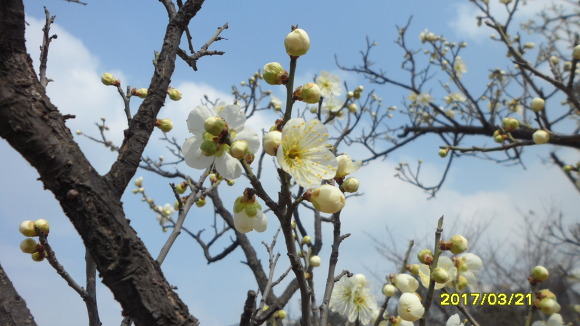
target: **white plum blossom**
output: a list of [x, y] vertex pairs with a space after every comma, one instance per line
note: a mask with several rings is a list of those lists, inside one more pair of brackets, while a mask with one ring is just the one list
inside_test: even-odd
[[283, 170], [291, 175], [299, 185], [305, 188], [309, 188], [319, 185], [323, 179], [330, 179], [334, 177], [336, 173], [338, 163], [336, 158], [329, 149], [327, 128], [321, 121], [314, 119], [306, 122], [300, 118], [296, 118], [288, 121], [283, 128], [282, 133], [282, 140], [277, 152], [277, 159], [280, 166]]
[[320, 75], [315, 79], [316, 84], [320, 87], [321, 93], [324, 98], [327, 98], [332, 95], [341, 95], [342, 89], [340, 83], [341, 81], [339, 77], [327, 71], [321, 71]]
[[455, 59], [453, 67], [453, 69], [457, 78], [461, 78], [463, 74], [467, 72], [467, 68], [464, 62], [460, 56], [457, 56]]
[[463, 322], [462, 324], [460, 318], [458, 314], [454, 314], [448, 319], [445, 326], [463, 326], [464, 324]]
[[371, 294], [365, 277], [361, 274], [357, 274], [350, 278], [346, 277], [342, 277], [335, 285], [331, 297], [329, 305], [330, 309], [348, 318], [350, 322], [354, 323], [358, 319], [361, 324], [365, 325], [369, 323], [373, 317], [373, 312], [378, 310], [377, 303]]
[[558, 313], [555, 313], [551, 314], [547, 321], [536, 321], [531, 324], [531, 326], [561, 326], [564, 324], [562, 316]]
[[325, 114], [327, 120], [332, 114], [333, 118], [329, 123], [334, 123], [334, 118], [342, 119], [344, 118], [346, 109], [342, 109], [344, 105], [344, 101], [340, 100], [337, 96], [330, 96], [327, 98], [325, 98], [321, 108], [321, 113]]
[[336, 158], [338, 162], [338, 166], [337, 170], [336, 177], [342, 178], [346, 176], [359, 170], [362, 164], [362, 161], [360, 160], [353, 162], [351, 158], [348, 154], [343, 154], [336, 157]]
[[405, 293], [409, 292], [413, 293], [414, 292], [418, 289], [419, 285], [419, 283], [415, 278], [408, 274], [397, 274], [393, 280], [393, 284], [402, 292]]
[[[193, 135], [192, 137], [186, 139], [182, 147], [183, 154], [186, 164], [191, 167], [197, 169], [205, 169], [213, 165], [219, 174], [228, 179], [236, 179], [241, 175], [242, 169], [242, 165], [239, 160], [233, 157], [230, 153], [228, 144], [232, 144], [235, 140], [242, 140], [248, 143], [248, 152], [254, 153], [258, 150], [260, 143], [257, 133], [250, 128], [244, 126], [246, 119], [244, 112], [238, 105], [226, 105], [219, 113], [205, 106], [199, 106], [192, 110], [187, 120], [188, 128]], [[224, 119], [227, 129], [220, 134], [215, 136], [206, 131], [205, 121], [209, 119], [214, 122], [216, 119]], [[214, 146], [212, 151], [202, 151], [202, 145], [209, 144]]]

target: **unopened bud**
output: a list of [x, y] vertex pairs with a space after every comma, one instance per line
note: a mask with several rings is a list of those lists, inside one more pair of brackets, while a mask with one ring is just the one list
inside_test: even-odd
[[34, 223], [34, 227], [41, 231], [45, 235], [49, 233], [50, 229], [48, 221], [44, 219], [37, 219]]
[[281, 135], [282, 135], [280, 131], [276, 130], [272, 131], [271, 131], [264, 135], [263, 140], [263, 146], [264, 150], [267, 154], [272, 156], [276, 156], [277, 151], [282, 139]]
[[30, 237], [38, 236], [34, 227], [34, 222], [29, 220], [22, 221], [19, 227], [19, 232], [25, 236]]
[[182, 98], [182, 94], [178, 89], [169, 87], [171, 88], [168, 89], [168, 94], [171, 100], [178, 101]]
[[171, 120], [166, 118], [167, 119], [158, 119], [155, 124], [155, 126], [165, 133], [170, 132], [173, 128], [173, 124]]
[[318, 256], [311, 256], [309, 260], [311, 266], [315, 267], [319, 267], [321, 264], [321, 258]]
[[538, 97], [533, 99], [530, 104], [531, 109], [535, 112], [538, 112], [544, 109], [545, 105], [545, 103], [544, 99]]
[[204, 122], [204, 127], [205, 131], [214, 136], [219, 136], [222, 132], [226, 127], [226, 122], [221, 118], [216, 116], [212, 116], [207, 118]]
[[550, 138], [550, 136], [548, 132], [544, 130], [538, 130], [534, 132], [532, 136], [534, 143], [539, 144], [544, 144], [549, 142]]
[[576, 45], [573, 50], [573, 58], [577, 60], [580, 60], [580, 45]]
[[464, 237], [460, 235], [454, 235], [450, 240], [451, 244], [451, 248], [449, 249], [452, 253], [456, 255], [465, 252], [468, 248], [468, 240]]
[[418, 260], [423, 264], [430, 265], [433, 261], [433, 254], [431, 250], [429, 249], [424, 249], [420, 251], [419, 252], [417, 256]]
[[354, 193], [358, 191], [359, 187], [359, 183], [358, 179], [352, 177], [348, 177], [343, 183], [342, 186], [345, 191], [350, 193]]
[[105, 73], [101, 76], [101, 80], [104, 85], [111, 86], [109, 85], [116, 86], [120, 86], [120, 80], [116, 79], [113, 74], [109, 73]]
[[284, 43], [288, 55], [295, 57], [301, 56], [307, 53], [310, 47], [310, 40], [308, 34], [302, 29], [296, 28], [286, 36]]
[[288, 80], [289, 74], [286, 70], [284, 70], [281, 64], [277, 62], [272, 62], [267, 64], [263, 68], [263, 77], [266, 82], [271, 85], [277, 85], [286, 84]]
[[433, 280], [438, 283], [447, 283], [449, 280], [449, 274], [446, 269], [445, 269], [441, 267], [437, 267], [433, 269], [433, 275], [432, 273]]
[[248, 145], [247, 141], [241, 140], [237, 140], [232, 143], [232, 144], [230, 148], [230, 153], [234, 158], [239, 159], [243, 158], [248, 150]]
[[545, 267], [541, 266], [536, 266], [532, 269], [531, 273], [531, 277], [532, 276], [534, 280], [541, 282], [547, 280], [549, 276], [549, 272], [548, 271]]
[[345, 203], [345, 198], [343, 193], [336, 187], [327, 184], [319, 187], [313, 190], [310, 197], [310, 200], [316, 209], [322, 212], [327, 213], [333, 214], [338, 212], [344, 207]]
[[314, 104], [319, 102], [321, 97], [321, 92], [320, 88], [317, 84], [313, 83], [307, 83], [300, 88], [300, 93], [299, 91], [298, 99], [307, 103]]
[[27, 238], [23, 240], [22, 240], [20, 244], [20, 248], [23, 253], [26, 253], [31, 254], [37, 251], [38, 250], [37, 246], [37, 242], [33, 239], [31, 238]]
[[132, 95], [135, 96], [142, 98], [144, 98], [146, 97], [148, 93], [148, 89], [144, 88], [140, 88], [140, 89], [133, 88], [131, 92]]
[[391, 297], [396, 293], [397, 289], [394, 285], [390, 284], [387, 284], [383, 286], [382, 290], [383, 294], [387, 297]]

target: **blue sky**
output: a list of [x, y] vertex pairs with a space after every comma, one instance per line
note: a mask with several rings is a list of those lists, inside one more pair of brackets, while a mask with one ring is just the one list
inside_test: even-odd
[[[159, 115], [173, 119], [175, 127], [171, 134], [180, 139], [187, 137], [186, 116], [206, 93], [212, 98], [230, 99], [231, 86], [245, 80], [266, 63], [276, 61], [287, 63], [282, 40], [293, 23], [308, 31], [312, 44], [310, 52], [299, 60], [297, 82], [307, 82], [324, 69], [337, 74], [353, 87], [361, 83], [367, 90], [374, 89], [387, 105], [400, 105], [408, 94], [392, 87], [370, 85], [361, 77], [338, 70], [333, 59], [336, 54], [344, 65], [359, 64], [359, 52], [366, 44], [365, 37], [378, 42], [375, 58], [376, 64], [400, 79], [406, 78], [400, 71], [401, 51], [393, 42], [397, 33], [395, 25], [403, 26], [413, 16], [409, 40], [419, 47], [418, 34], [426, 28], [453, 41], [466, 41], [469, 45], [462, 56], [469, 70], [464, 78], [472, 87], [481, 89], [480, 81], [487, 77], [487, 69], [510, 64], [503, 57], [505, 50], [489, 40], [490, 30], [475, 27], [474, 13], [467, 1], [394, 1], [253, 1], [208, 1], [190, 26], [196, 49], [214, 33], [216, 28], [228, 22], [230, 28], [221, 35], [228, 39], [213, 44], [211, 49], [227, 51], [224, 56], [205, 57], [199, 61], [199, 71], [195, 72], [180, 61], [171, 83], [184, 92], [182, 101], [168, 103]], [[420, 190], [393, 178], [395, 166], [401, 161], [414, 162], [423, 158], [425, 178], [435, 180], [444, 168], [444, 161], [437, 157], [438, 139], [426, 138], [395, 153], [384, 161], [374, 162], [357, 172], [364, 196], [349, 200], [343, 214], [343, 230], [353, 235], [343, 243], [338, 270], [346, 268], [356, 273], [392, 273], [394, 267], [378, 258], [369, 236], [384, 238], [387, 225], [403, 249], [410, 238], [418, 239], [433, 233], [437, 217], [445, 214], [448, 225], [467, 225], [489, 218], [491, 224], [486, 239], [493, 241], [517, 230], [521, 211], [534, 210], [542, 214], [553, 206], [561, 209], [570, 221], [580, 210], [579, 194], [557, 169], [541, 162], [547, 148], [530, 149], [525, 156], [527, 169], [499, 166], [487, 161], [463, 157], [454, 167], [444, 188], [435, 200], [429, 200]], [[110, 122], [112, 139], [119, 143], [126, 125], [121, 102], [115, 90], [101, 85], [99, 75], [111, 71], [126, 85], [146, 87], [151, 76], [153, 51], [160, 48], [167, 16], [161, 4], [155, 1], [90, 1], [87, 7], [54, 0], [49, 1], [26, 1], [28, 46], [36, 65], [45, 5], [57, 19], [52, 31], [60, 36], [50, 47], [48, 76], [56, 81], [48, 85], [48, 94], [62, 112], [76, 114], [77, 118], [69, 123], [71, 130], [80, 129], [96, 136], [94, 124], [102, 115]], [[23, 237], [17, 232], [19, 221], [26, 219], [46, 218], [52, 225], [50, 240], [61, 262], [78, 281], [83, 282], [84, 250], [79, 238], [51, 194], [43, 190], [37, 174], [6, 142], [0, 142], [0, 177], [4, 190], [0, 192], [0, 262], [27, 302], [38, 323], [44, 325], [77, 325], [87, 323], [83, 302], [46, 263], [34, 263], [17, 248]], [[223, 261], [208, 266], [194, 240], [181, 235], [163, 266], [164, 273], [194, 314], [206, 325], [229, 325], [238, 322], [247, 290], [257, 288], [239, 250]], [[154, 215], [129, 189], [123, 199], [127, 216], [155, 257], [168, 235], [161, 232]], [[145, 178], [145, 188], [159, 204], [174, 202], [167, 181], [146, 172], [137, 172]], [[99, 306], [104, 326], [120, 324], [119, 306], [105, 287], [99, 288]], [[111, 152], [81, 138], [79, 142], [96, 168], [104, 173], [115, 158]], [[191, 213], [185, 225], [194, 229], [207, 227], [212, 219], [212, 210], [207, 207]], [[271, 216], [269, 230], [263, 234], [250, 234], [263, 260], [267, 258], [260, 241], [270, 242], [278, 223]], [[233, 201], [248, 183], [242, 178], [234, 187], [222, 190], [225, 200]], [[270, 125], [276, 115], [268, 113], [257, 117], [249, 123], [257, 129]], [[547, 1], [531, 1], [520, 19], [531, 18]], [[153, 141], [146, 152], [153, 157], [168, 154], [161, 142]], [[563, 156], [573, 162], [579, 161], [578, 154], [564, 151]], [[328, 259], [330, 248], [326, 245], [321, 254], [323, 261]], [[195, 178], [201, 172], [182, 167]], [[284, 261], [277, 274], [281, 273], [288, 264]], [[475, 139], [473, 145], [481, 145], [484, 140]], [[140, 101], [136, 99], [132, 102], [134, 111]], [[273, 93], [281, 95], [281, 90], [272, 87]], [[331, 231], [326, 227], [327, 240]], [[380, 280], [376, 280], [378, 294]]]

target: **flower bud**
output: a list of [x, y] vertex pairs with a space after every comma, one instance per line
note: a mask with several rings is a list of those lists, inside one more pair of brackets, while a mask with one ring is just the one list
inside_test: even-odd
[[314, 104], [319, 102], [321, 97], [321, 92], [320, 88], [317, 84], [313, 83], [307, 83], [300, 88], [300, 93], [299, 91], [298, 99], [307, 103]]
[[284, 43], [286, 50], [287, 54], [291, 56], [296, 57], [306, 54], [310, 47], [310, 40], [308, 34], [302, 29], [296, 28], [286, 36]]
[[343, 193], [336, 187], [326, 184], [319, 187], [313, 190], [311, 194], [310, 200], [316, 209], [320, 211], [325, 213], [329, 213], [333, 214], [339, 211], [344, 207], [345, 203], [345, 198]]
[[267, 64], [263, 68], [263, 77], [266, 82], [271, 85], [277, 85], [286, 84], [288, 80], [289, 74], [286, 70], [284, 70], [281, 64], [277, 62], [272, 62]]
[[231, 179], [228, 179], [227, 181], [227, 185], [229, 186], [233, 186], [235, 184], [235, 180]]
[[544, 298], [543, 300], [542, 298], [538, 304], [538, 308], [543, 312], [549, 315], [556, 313], [560, 311], [561, 307], [557, 301], [553, 298]]
[[391, 284], [385, 284], [382, 289], [382, 293], [387, 297], [391, 297], [395, 294], [397, 290], [396, 287]]
[[120, 86], [120, 80], [116, 79], [113, 74], [109, 73], [105, 73], [101, 76], [101, 80], [103, 84], [108, 86], [112, 85], [115, 86]]
[[432, 274], [433, 280], [438, 283], [447, 283], [449, 280], [449, 274], [447, 270], [441, 267], [437, 267], [433, 269], [433, 273]]
[[276, 156], [278, 148], [281, 143], [282, 135], [280, 131], [276, 130], [272, 131], [271, 131], [264, 135], [263, 140], [263, 146], [264, 150], [267, 154], [272, 156]]
[[38, 251], [37, 244], [37, 243], [34, 239], [30, 238], [25, 238], [27, 239], [22, 240], [20, 244], [20, 248], [23, 253], [26, 253], [31, 254], [37, 251]]
[[508, 132], [515, 130], [519, 127], [519, 122], [517, 119], [509, 117], [507, 117], [502, 120], [502, 122], [503, 128]]
[[495, 143], [502, 143], [507, 139], [507, 135], [503, 134], [504, 133], [500, 130], [496, 130], [493, 135]]
[[420, 251], [419, 252], [417, 256], [418, 260], [423, 264], [430, 265], [433, 261], [433, 254], [431, 250], [429, 249], [424, 249]]
[[136, 179], [135, 179], [134, 183], [136, 187], [142, 187], [143, 179], [142, 175], [141, 177], [139, 177]]
[[347, 108], [348, 108], [349, 112], [354, 113], [356, 113], [358, 110], [358, 105], [357, 107], [356, 103], [352, 103], [350, 104], [349, 104]]
[[462, 275], [460, 275], [454, 283], [454, 287], [455, 287], [457, 291], [462, 291], [467, 287], [468, 283], [467, 279]]
[[311, 256], [309, 260], [311, 266], [315, 267], [319, 267], [321, 263], [321, 258], [318, 256]]
[[563, 171], [568, 173], [569, 172], [570, 172], [575, 168], [571, 165], [567, 165], [563, 166]]
[[173, 124], [171, 120], [172, 119], [165, 118], [167, 119], [158, 119], [155, 124], [156, 128], [157, 127], [165, 133], [170, 132], [173, 128]]
[[278, 319], [284, 319], [287, 315], [288, 314], [284, 311], [286, 310], [278, 310], [275, 314], [275, 318]]
[[536, 266], [532, 269], [531, 273], [531, 277], [532, 276], [534, 280], [541, 282], [547, 280], [549, 276], [549, 272], [548, 271], [545, 267], [541, 266]]
[[29, 220], [22, 221], [19, 227], [19, 232], [25, 236], [30, 237], [38, 236], [34, 227], [34, 222]]
[[418, 289], [419, 285], [419, 283], [415, 278], [408, 274], [397, 274], [392, 281], [395, 286], [403, 293], [414, 292]]
[[176, 192], [179, 194], [184, 194], [187, 189], [187, 183], [183, 182], [181, 183], [179, 183], [175, 188]]
[[182, 98], [182, 94], [178, 89], [169, 87], [171, 88], [168, 89], [168, 94], [171, 100], [178, 101]]
[[44, 251], [38, 251], [31, 254], [31, 257], [33, 261], [40, 262], [44, 260], [46, 255]]
[[202, 207], [206, 205], [206, 201], [205, 197], [202, 197], [200, 198], [195, 202], [196, 206], [201, 208]]
[[359, 188], [359, 183], [358, 179], [352, 177], [348, 177], [343, 183], [342, 186], [345, 191], [351, 193], [357, 192]]
[[530, 104], [531, 109], [535, 112], [538, 112], [544, 109], [545, 105], [545, 103], [544, 99], [538, 97], [533, 99]]
[[302, 242], [305, 244], [310, 244], [311, 242], [311, 237], [307, 235], [303, 237]]
[[548, 132], [544, 130], [538, 130], [534, 132], [532, 136], [534, 143], [539, 144], [544, 144], [549, 142], [550, 138], [550, 136]]
[[230, 153], [234, 158], [239, 159], [243, 158], [248, 150], [248, 145], [247, 141], [241, 140], [237, 140], [233, 142], [231, 147], [230, 148]]
[[406, 267], [406, 268], [411, 274], [415, 275], [419, 275], [419, 271], [420, 267], [419, 264], [408, 264]]
[[336, 175], [335, 177], [338, 178], [343, 178], [347, 175], [355, 172], [359, 170], [362, 163], [362, 161], [358, 160], [360, 161], [353, 162], [350, 156], [346, 154], [344, 154], [336, 157], [338, 163]]
[[449, 148], [442, 148], [444, 149], [439, 149], [438, 154], [441, 158], [445, 158], [448, 154], [449, 152]]
[[419, 296], [415, 293], [403, 293], [399, 299], [399, 303], [397, 309], [398, 315], [404, 320], [412, 322], [419, 320], [423, 316], [425, 309], [422, 304]]
[[143, 98], [145, 98], [146, 97], [148, 93], [148, 89], [145, 88], [135, 89], [136, 88], [132, 89], [131, 94], [138, 97]]
[[202, 152], [205, 156], [212, 156], [216, 154], [219, 151], [218, 144], [217, 145], [214, 141], [206, 140], [205, 140], [200, 147], [200, 148]]
[[226, 127], [226, 123], [222, 118], [214, 116], [207, 118], [204, 122], [204, 127], [205, 131], [214, 136], [219, 136], [222, 132]]
[[580, 45], [576, 45], [573, 50], [573, 58], [577, 60], [580, 60]]
[[34, 223], [34, 227], [38, 229], [43, 233], [46, 235], [48, 234], [50, 230], [48, 221], [44, 219], [37, 219]]
[[460, 235], [454, 235], [450, 240], [451, 244], [451, 248], [449, 249], [452, 253], [456, 255], [465, 252], [468, 248], [468, 240], [464, 237]]

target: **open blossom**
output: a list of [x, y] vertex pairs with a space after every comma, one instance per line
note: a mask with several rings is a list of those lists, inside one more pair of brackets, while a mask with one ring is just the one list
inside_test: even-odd
[[342, 277], [335, 285], [331, 297], [329, 305], [330, 309], [348, 318], [350, 322], [354, 323], [358, 319], [361, 325], [365, 325], [369, 323], [373, 317], [373, 312], [378, 310], [377, 303], [371, 294], [365, 277], [361, 274], [357, 274], [350, 278], [346, 277]]
[[306, 122], [300, 118], [296, 118], [288, 121], [285, 125], [282, 131], [282, 140], [277, 152], [277, 159], [280, 166], [283, 170], [293, 176], [296, 182], [304, 188], [314, 187], [320, 184], [321, 180], [326, 179], [330, 179], [335, 176], [338, 164], [336, 158], [328, 148], [328, 132], [327, 127], [318, 120], [314, 119]]
[[418, 94], [414, 92], [408, 96], [408, 99], [415, 105], [429, 105], [432, 100], [433, 100], [432, 96], [428, 93], [422, 93]]
[[467, 72], [467, 68], [464, 62], [461, 57], [457, 56], [455, 59], [453, 67], [453, 69], [457, 77], [460, 78], [462, 77], [462, 74]]
[[[227, 105], [218, 113], [211, 109], [205, 106], [198, 106], [190, 113], [187, 122], [189, 130], [194, 136], [186, 139], [182, 147], [183, 152], [186, 164], [191, 167], [197, 169], [205, 169], [214, 165], [217, 172], [225, 178], [230, 179], [238, 178], [241, 174], [242, 168], [240, 161], [232, 156], [227, 141], [231, 144], [238, 140], [247, 142], [249, 152], [254, 153], [258, 150], [260, 142], [258, 138], [257, 133], [250, 128], [244, 126], [246, 118], [242, 109], [236, 105]], [[223, 126], [224, 130], [217, 135], [210, 134], [208, 130], [213, 132], [215, 126]]]
[[346, 109], [342, 109], [344, 105], [344, 101], [340, 100], [337, 96], [330, 96], [327, 98], [325, 98], [321, 108], [321, 112], [326, 115], [327, 120], [332, 114], [333, 118], [330, 122], [332, 123], [335, 117], [336, 118], [340, 119], [344, 118]]
[[320, 75], [316, 78], [315, 82], [320, 88], [322, 96], [326, 98], [332, 95], [341, 95], [342, 89], [340, 83], [340, 78], [336, 75], [332, 74], [327, 71], [321, 71]]

